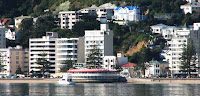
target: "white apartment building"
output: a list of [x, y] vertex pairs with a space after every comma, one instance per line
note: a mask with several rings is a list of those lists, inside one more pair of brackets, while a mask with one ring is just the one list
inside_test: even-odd
[[182, 48], [183, 50], [183, 47], [187, 45], [187, 40], [189, 36], [190, 32], [190, 30], [186, 28], [181, 28], [183, 29], [179, 29], [175, 30], [175, 34], [173, 36], [171, 40], [167, 41], [168, 49], [163, 50], [163, 53], [162, 51], [161, 56], [165, 57], [164, 58], [163, 61], [165, 61], [169, 63], [169, 68], [170, 66], [171, 73], [177, 73], [181, 72], [180, 70], [180, 66], [181, 64], [179, 59], [181, 55], [182, 51], [183, 52]]
[[94, 49], [94, 47], [98, 48], [100, 51], [101, 62], [103, 62], [103, 57], [106, 56], [113, 56], [113, 31], [109, 29], [108, 25], [106, 24], [101, 24], [100, 30], [85, 30], [85, 61], [87, 65], [87, 62], [88, 54], [90, 54], [91, 49]]
[[41, 38], [35, 38], [29, 39], [29, 50], [30, 52], [29, 57], [30, 55], [29, 64], [30, 66], [28, 67], [30, 68], [29, 71], [33, 71], [32, 70], [36, 73], [40, 74], [40, 69], [38, 69], [36, 68], [40, 65], [36, 64], [38, 58], [40, 58], [39, 54], [46, 53], [47, 55], [45, 58], [51, 62], [51, 65], [50, 74], [54, 74], [60, 72], [60, 68], [62, 67], [64, 61], [67, 60], [72, 60], [75, 64], [77, 61], [77, 57], [78, 51], [77, 53], [78, 47], [78, 38], [58, 38], [58, 34], [55, 32], [47, 32], [46, 35]]
[[124, 6], [126, 7], [118, 7], [114, 10], [114, 14], [113, 19], [117, 21], [122, 21], [126, 23], [131, 22], [141, 21], [140, 20], [140, 8], [137, 6], [132, 6], [134, 7], [128, 6]]
[[184, 13], [184, 14], [191, 13], [191, 15], [193, 11], [199, 11], [200, 9], [200, 3], [198, 2], [194, 3], [190, 3], [183, 5], [180, 6], [180, 9], [182, 9]]
[[60, 68], [63, 66], [63, 62], [67, 61], [66, 60], [70, 61], [68, 60], [72, 60], [73, 63], [77, 63], [78, 57], [78, 42], [79, 38], [57, 38], [56, 41], [56, 71], [55, 69], [56, 73], [59, 73], [60, 72]]
[[5, 26], [0, 25], [0, 48], [6, 48], [6, 38], [5, 33], [7, 29], [6, 30]]
[[0, 72], [0, 76], [6, 76], [10, 75], [11, 72], [10, 67], [11, 66], [10, 63], [10, 52], [8, 48], [1, 48], [0, 51], [0, 61], [3, 66], [4, 64], [3, 70], [4, 68], [4, 70]]
[[29, 39], [29, 72], [34, 72], [36, 74], [40, 74], [41, 70], [36, 67], [41, 66], [41, 65], [36, 64], [38, 58], [41, 58], [40, 54], [47, 54], [47, 56], [45, 58], [51, 62], [51, 66], [50, 73], [55, 73], [55, 61], [56, 63], [55, 59], [56, 49], [55, 43], [56, 45], [56, 39], [54, 39], [58, 37], [58, 35], [56, 33], [52, 32], [47, 32], [46, 35], [41, 38], [33, 38]]
[[59, 12], [60, 18], [60, 23], [61, 29], [72, 29], [72, 28], [75, 23], [79, 21], [79, 12], [75, 11], [62, 11], [64, 12]]
[[6, 38], [10, 40], [15, 40], [15, 38], [16, 32], [11, 30], [12, 29], [8, 29], [5, 33]]

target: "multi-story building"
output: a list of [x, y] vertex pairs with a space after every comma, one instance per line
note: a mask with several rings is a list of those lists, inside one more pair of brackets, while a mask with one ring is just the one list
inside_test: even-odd
[[18, 67], [20, 67], [22, 72], [24, 73], [22, 74], [27, 74], [29, 73], [28, 54], [28, 50], [26, 49], [22, 49], [22, 47], [20, 46], [15, 46], [17, 47], [12, 47], [1, 49], [0, 50], [1, 60], [0, 60], [3, 66], [4, 65], [5, 65], [3, 69], [5, 69], [4, 71], [0, 72], [0, 76], [1, 75], [7, 76], [11, 74], [16, 74], [16, 71]]
[[37, 68], [39, 67], [37, 66], [41, 66], [36, 63], [38, 59], [39, 58], [44, 58], [40, 56], [40, 54], [46, 54], [45, 58], [49, 61], [51, 62], [50, 71], [50, 73], [55, 73], [56, 53], [56, 48], [55, 43], [56, 45], [56, 39], [58, 36], [56, 33], [52, 32], [47, 32], [46, 35], [41, 38], [33, 38], [29, 39], [29, 70], [30, 72], [34, 72], [36, 74], [40, 74], [41, 72], [41, 70]]
[[36, 67], [40, 66], [36, 63], [38, 58], [41, 58], [40, 54], [44, 53], [48, 56], [45, 56], [46, 59], [51, 62], [50, 70], [50, 74], [54, 74], [60, 72], [60, 69], [65, 61], [66, 60], [71, 60], [75, 63], [77, 62], [78, 46], [78, 38], [58, 38], [58, 34], [55, 32], [47, 32], [46, 35], [41, 38], [33, 38], [29, 40], [29, 49], [30, 53], [29, 54], [30, 58], [29, 67], [31, 73], [32, 69], [35, 73], [41, 74], [41, 70]]
[[0, 48], [6, 48], [6, 38], [5, 33], [7, 29], [4, 27], [6, 26], [0, 25]]
[[140, 18], [140, 8], [137, 6], [132, 6], [134, 7], [130, 6], [126, 6], [124, 7], [118, 7], [114, 10], [114, 14], [113, 19], [117, 22], [118, 21], [119, 25], [120, 24], [122, 23], [119, 23], [121, 21], [123, 21], [124, 24], [126, 24], [130, 22], [134, 22], [142, 20]]
[[73, 25], [77, 22], [79, 21], [79, 12], [75, 11], [65, 11], [63, 12], [59, 12], [61, 22], [60, 23], [61, 29], [72, 29]]
[[77, 60], [78, 56], [78, 44], [79, 38], [57, 38], [56, 41], [56, 71], [55, 69], [56, 73], [60, 72], [60, 68], [62, 67], [64, 62], [67, 60], [67, 61], [71, 60], [74, 64], [76, 64], [78, 59]]
[[55, 22], [58, 23], [59, 21], [57, 20], [60, 20], [60, 24], [56, 24], [59, 25], [60, 25], [62, 29], [72, 29], [73, 25], [77, 22], [80, 21], [81, 16], [88, 15], [92, 15], [97, 16], [97, 20], [101, 21], [102, 22], [106, 22], [107, 20], [111, 20], [113, 15], [113, 11], [116, 7], [116, 6], [110, 3], [107, 3], [98, 7], [94, 5], [88, 8], [85, 8], [78, 11], [67, 11], [59, 12], [59, 14], [56, 18], [55, 16], [56, 20]]
[[5, 66], [3, 67], [1, 72], [0, 73], [1, 76], [7, 76], [11, 74], [10, 65], [10, 53], [9, 49], [5, 48], [1, 48], [0, 51], [0, 59], [1, 65]]
[[172, 38], [174, 34], [176, 29], [179, 29], [179, 27], [173, 26], [169, 26], [162, 24], [158, 24], [156, 25], [150, 26], [151, 28], [152, 33], [157, 33], [162, 35], [164, 39], [168, 39], [167, 40]]
[[171, 40], [167, 41], [167, 47], [169, 48], [162, 50], [164, 51], [160, 54], [164, 57], [163, 61], [165, 61], [169, 63], [169, 67], [171, 71], [171, 73], [179, 73], [181, 72], [180, 65], [181, 67], [181, 63], [179, 59], [181, 56], [181, 54], [183, 51], [184, 46], [188, 45], [187, 44], [188, 39], [190, 32], [190, 30], [186, 28], [181, 28], [183, 29], [179, 29], [175, 30], [175, 34], [173, 35]]
[[180, 9], [182, 9], [184, 13], [184, 14], [191, 13], [191, 15], [193, 11], [199, 11], [200, 9], [200, 3], [198, 2], [194, 2], [196, 3], [190, 3], [183, 5], [180, 6]]
[[85, 30], [85, 61], [87, 65], [87, 60], [88, 56], [91, 52], [92, 51], [90, 50], [95, 48], [99, 50], [100, 54], [100, 59], [101, 65], [103, 61], [103, 57], [106, 56], [113, 56], [113, 31], [109, 29], [107, 24], [101, 24], [101, 26], [100, 30]]
[[[200, 31], [199, 27], [200, 23], [195, 23], [194, 24], [193, 23], [194, 29], [190, 31], [190, 37], [192, 41], [193, 46], [194, 44], [195, 50], [195, 51], [197, 54], [198, 61], [199, 61], [200, 61]], [[200, 66], [200, 62], [197, 63], [197, 66]], [[200, 71], [198, 71], [198, 74], [200, 74]]]

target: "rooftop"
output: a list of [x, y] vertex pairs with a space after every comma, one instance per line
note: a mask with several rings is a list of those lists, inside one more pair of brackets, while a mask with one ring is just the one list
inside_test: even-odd
[[136, 66], [136, 64], [134, 63], [128, 63], [121, 66], [123, 68], [127, 68]]
[[139, 7], [137, 6], [125, 6], [123, 7], [118, 7], [114, 10], [118, 10], [122, 8], [124, 9], [127, 8], [130, 10], [139, 9]]

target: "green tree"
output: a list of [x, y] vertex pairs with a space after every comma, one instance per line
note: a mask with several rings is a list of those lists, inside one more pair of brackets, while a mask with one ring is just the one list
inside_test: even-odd
[[190, 39], [189, 38], [187, 46], [183, 48], [183, 51], [180, 58], [179, 58], [181, 62], [181, 66], [180, 67], [182, 72], [187, 72], [188, 76], [190, 77], [191, 76], [191, 72], [196, 71], [196, 62], [197, 64], [196, 59], [197, 59], [196, 56], [195, 48]]
[[87, 59], [86, 66], [90, 68], [92, 67], [95, 68], [100, 67], [101, 63], [101, 55], [100, 50], [101, 49], [97, 48], [97, 45], [93, 45], [93, 47], [94, 48], [90, 49]]
[[85, 30], [89, 30], [100, 29], [99, 26], [100, 26], [100, 22], [96, 20], [96, 16], [90, 15], [86, 15], [81, 17], [81, 21], [77, 22], [73, 27], [72, 30], [74, 35], [78, 37], [80, 36], [84, 36], [85, 32]]
[[45, 73], [50, 71], [50, 66], [51, 62], [47, 60], [46, 56], [48, 55], [46, 53], [43, 53], [39, 54], [40, 58], [38, 58], [36, 64], [40, 65], [36, 68], [40, 69], [43, 76], [44, 78], [45, 74], [44, 76]]
[[60, 68], [61, 72], [66, 72], [71, 68], [73, 68], [73, 62], [70, 58], [70, 60], [66, 60], [62, 63], [65, 64]]
[[20, 66], [19, 65], [15, 73], [16, 74], [23, 74], [23, 73]]
[[138, 61], [138, 62], [136, 66], [136, 70], [140, 70], [144, 73], [142, 74], [145, 75], [145, 70], [149, 67], [151, 66], [147, 63], [147, 62], [151, 60], [152, 60], [152, 56], [151, 52], [149, 48], [144, 48], [143, 46], [143, 48], [139, 54], [138, 55], [138, 59], [137, 57]]

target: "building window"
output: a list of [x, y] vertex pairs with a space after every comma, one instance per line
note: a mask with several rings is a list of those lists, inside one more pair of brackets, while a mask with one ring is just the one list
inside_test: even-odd
[[19, 61], [16, 61], [16, 64], [19, 64]]
[[19, 60], [19, 56], [16, 56], [16, 59]]

